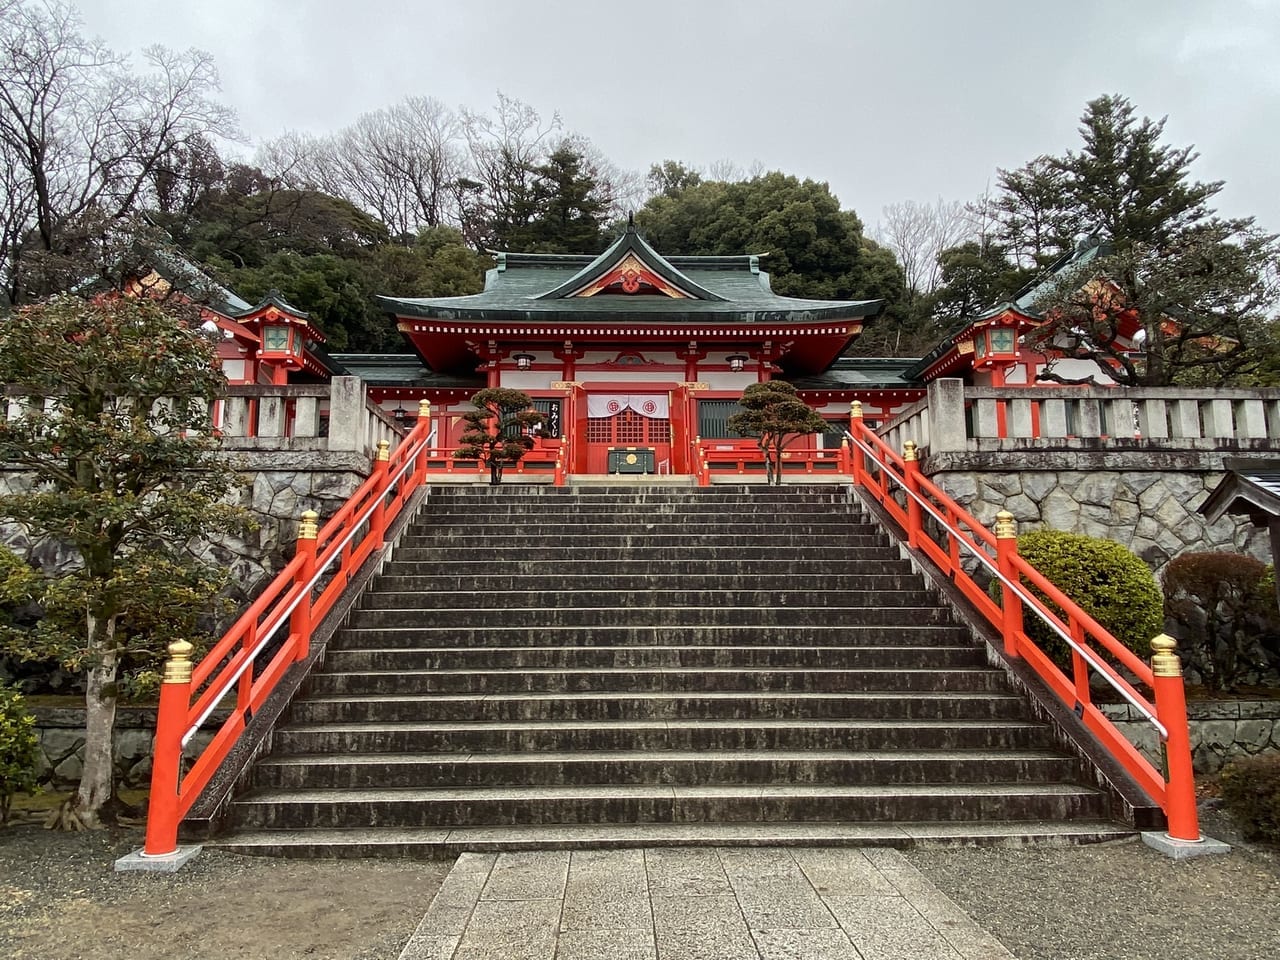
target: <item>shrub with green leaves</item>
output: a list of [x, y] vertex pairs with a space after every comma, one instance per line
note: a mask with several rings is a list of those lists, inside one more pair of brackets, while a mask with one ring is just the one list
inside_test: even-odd
[[[1144, 659], [1150, 654], [1149, 642], [1163, 629], [1162, 595], [1151, 571], [1142, 560], [1118, 542], [1075, 533], [1039, 529], [1018, 537], [1019, 554], [1128, 648]], [[1070, 666], [1070, 647], [1036, 615], [1027, 610], [1024, 615], [1025, 632], [1063, 669]], [[1000, 589], [998, 581], [992, 584], [992, 595], [998, 597]], [[1052, 604], [1047, 605], [1065, 621], [1065, 616]], [[1032, 593], [1047, 603], [1039, 592], [1031, 588]]]
[[36, 769], [39, 755], [37, 737], [34, 729], [35, 719], [27, 709], [20, 693], [11, 686], [0, 684], [0, 826], [7, 822], [12, 798], [17, 793], [31, 793], [37, 789]]
[[1277, 609], [1273, 569], [1250, 556], [1220, 552], [1186, 553], [1174, 559], [1163, 571], [1166, 627], [1178, 640], [1188, 682], [1202, 683], [1213, 689], [1232, 689], [1242, 685], [1273, 684], [1280, 675], [1280, 613]]
[[1235, 760], [1225, 767], [1221, 776], [1222, 793], [1225, 805], [1247, 839], [1260, 839], [1280, 844], [1280, 751]]

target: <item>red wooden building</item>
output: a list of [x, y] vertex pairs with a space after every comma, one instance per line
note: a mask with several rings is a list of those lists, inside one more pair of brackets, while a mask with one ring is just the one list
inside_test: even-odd
[[[484, 385], [524, 390], [547, 416], [544, 442], [563, 444], [567, 471], [578, 474], [636, 471], [692, 473], [695, 439], [734, 441], [725, 423], [746, 385], [780, 376], [796, 384], [809, 403], [842, 428], [852, 399], [862, 400], [869, 418], [886, 415], [923, 394], [922, 386], [901, 380], [902, 361], [881, 366], [840, 359], [868, 322], [882, 313], [882, 301], [822, 301], [777, 296], [756, 256], [662, 257], [631, 227], [600, 256], [500, 253], [479, 295], [444, 298], [379, 298], [426, 365], [412, 382], [399, 385], [378, 374], [378, 358], [340, 358], [347, 368], [368, 378], [385, 408], [415, 409], [417, 398], [431, 399], [439, 449], [456, 446], [470, 394]], [[636, 454], [636, 459], [611, 457], [610, 450]]]

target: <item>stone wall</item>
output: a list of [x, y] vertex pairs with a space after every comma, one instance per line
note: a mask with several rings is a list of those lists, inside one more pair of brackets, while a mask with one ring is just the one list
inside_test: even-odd
[[[1231, 760], [1257, 754], [1265, 750], [1280, 751], [1280, 700], [1257, 701], [1241, 700], [1237, 701], [1193, 701], [1188, 704], [1190, 735], [1194, 770], [1200, 774], [1216, 773]], [[1155, 730], [1128, 704], [1100, 705], [1101, 710], [1158, 768], [1161, 762]]]
[[[246, 481], [237, 502], [251, 511], [257, 527], [242, 537], [230, 537], [206, 549], [215, 562], [231, 570], [235, 599], [240, 602], [256, 593], [291, 557], [300, 513], [309, 509], [319, 512], [322, 522], [334, 514], [368, 476], [370, 461], [364, 453], [319, 451], [307, 442], [276, 438], [271, 441], [272, 449], [239, 448], [228, 443], [228, 455], [234, 457]], [[0, 526], [0, 542], [49, 573], [63, 573], [77, 562], [63, 545], [47, 542], [34, 544], [23, 529], [14, 525]], [[23, 488], [25, 477], [16, 471], [0, 471], [0, 495]]]
[[1022, 531], [1044, 527], [1117, 540], [1147, 562], [1157, 574], [1171, 558], [1189, 551], [1223, 551], [1247, 554], [1271, 562], [1268, 533], [1245, 520], [1227, 516], [1210, 525], [1197, 510], [1224, 475], [1221, 453], [1154, 451], [1104, 452], [1063, 445], [1063, 449], [966, 453], [930, 453], [923, 472], [990, 528], [1000, 509], [1013, 513]]
[[[84, 739], [84, 709], [76, 707], [37, 707], [32, 710], [37, 719], [36, 729], [40, 751], [37, 774], [41, 783], [51, 789], [71, 789], [78, 783], [82, 769]], [[149, 783], [156, 711], [154, 706], [121, 706], [117, 713], [114, 757], [118, 784], [121, 788], [146, 787]], [[215, 714], [205, 728], [192, 738], [193, 751], [202, 750], [212, 738], [222, 714]]]

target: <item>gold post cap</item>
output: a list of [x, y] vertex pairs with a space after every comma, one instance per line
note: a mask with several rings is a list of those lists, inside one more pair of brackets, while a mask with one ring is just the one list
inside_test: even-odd
[[1017, 527], [1016, 520], [1013, 514], [1005, 509], [996, 514], [995, 531], [995, 536], [999, 539], [1016, 539], [1017, 535]]
[[862, 403], [856, 399], [850, 402], [850, 415], [855, 418], [862, 418], [863, 414]]
[[918, 455], [916, 443], [912, 440], [905, 440], [903, 450], [903, 457], [904, 461], [913, 462], [918, 461]]
[[190, 683], [193, 666], [190, 659], [194, 646], [185, 640], [179, 639], [169, 644], [167, 650], [169, 657], [164, 666], [162, 683]]
[[390, 443], [386, 440], [379, 440], [377, 446], [377, 452], [376, 459], [379, 461], [385, 461], [389, 460], [389, 449]]
[[1180, 677], [1182, 673], [1180, 659], [1176, 654], [1177, 642], [1173, 637], [1162, 633], [1151, 640], [1151, 645], [1153, 652], [1151, 663], [1154, 675], [1158, 677]]
[[312, 510], [307, 510], [302, 513], [299, 526], [298, 539], [306, 539], [313, 540], [317, 538], [318, 534], [318, 513]]
[[419, 401], [419, 406], [418, 415], [419, 419], [429, 418], [430, 414], [430, 401], [424, 398]]

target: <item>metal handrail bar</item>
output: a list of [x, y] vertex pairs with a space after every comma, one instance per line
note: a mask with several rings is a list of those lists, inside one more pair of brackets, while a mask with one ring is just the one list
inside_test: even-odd
[[[1162, 724], [1147, 703], [1120, 678], [1115, 676], [1110, 666], [1098, 658], [1092, 649], [1077, 642], [1048, 611], [1043, 610], [1040, 601], [1020, 585], [1001, 574], [994, 561], [965, 535], [954, 527], [941, 515], [932, 502], [910, 490], [905, 481], [889, 470], [888, 477], [909, 496], [924, 508], [1006, 587], [1010, 590], [1050, 628], [1091, 666], [1158, 731], [1162, 739], [1168, 740], [1168, 728]], [[874, 458], [875, 451], [846, 430], [846, 437]]]

